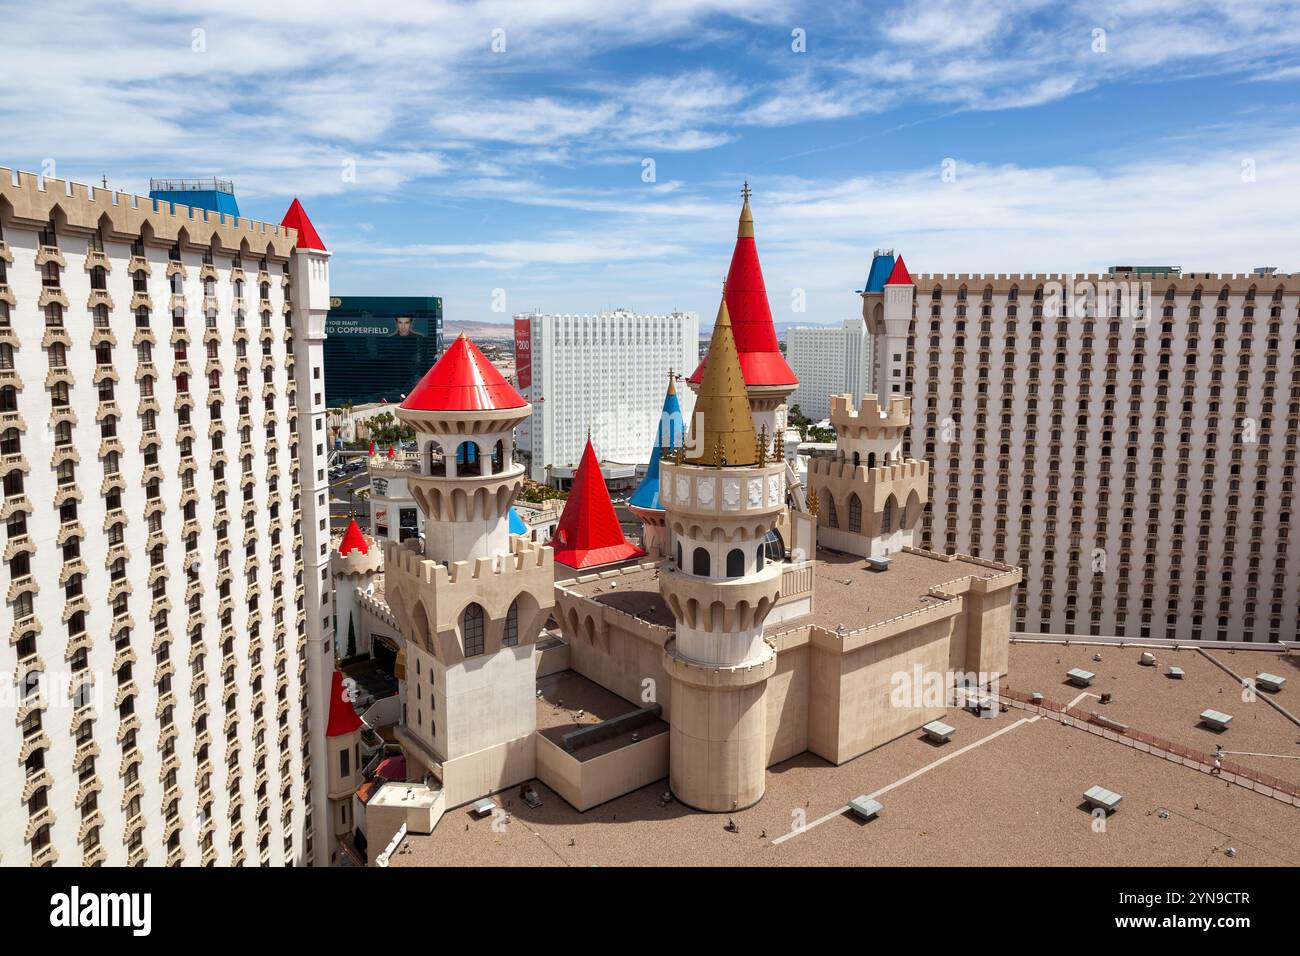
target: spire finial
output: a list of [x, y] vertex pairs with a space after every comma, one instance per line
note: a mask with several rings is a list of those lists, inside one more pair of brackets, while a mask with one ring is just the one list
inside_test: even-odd
[[754, 238], [753, 218], [749, 203], [751, 192], [746, 179], [742, 189], [743, 202], [738, 225], [738, 238]]

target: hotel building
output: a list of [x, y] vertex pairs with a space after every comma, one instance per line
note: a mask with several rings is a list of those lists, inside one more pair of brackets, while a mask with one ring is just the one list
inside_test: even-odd
[[12, 706], [0, 735], [0, 788], [11, 800], [0, 833], [0, 859], [6, 865], [299, 865], [328, 862], [326, 782], [312, 764], [325, 747], [325, 696], [332, 668], [322, 343], [328, 300], [328, 255], [297, 200], [280, 226], [0, 169], [0, 428], [6, 594], [0, 664]]
[[[640, 315], [623, 309], [594, 315], [515, 315], [516, 378], [521, 392], [532, 405], [532, 413], [519, 427], [519, 444], [530, 456], [529, 478], [568, 487], [590, 436], [608, 479], [631, 479], [636, 465], [647, 465], [662, 400], [662, 385], [669, 371], [685, 374], [698, 365], [699, 321], [696, 312], [676, 312], [666, 315]], [[683, 411], [689, 421], [694, 396], [682, 390]], [[609, 463], [629, 466], [620, 470]]]
[[[1300, 276], [1266, 273], [1242, 275], [1114, 270], [1108, 275], [916, 275], [906, 343], [906, 380], [916, 383], [908, 450], [930, 463], [931, 502], [920, 527], [920, 546], [1003, 561], [1025, 569], [1013, 612], [1016, 631], [1192, 640], [1274, 642], [1300, 639], [1300, 555], [1292, 548], [1300, 422]], [[864, 294], [864, 317], [878, 308], [871, 294]]]
[[871, 391], [871, 338], [862, 319], [847, 320], [839, 327], [795, 327], [787, 332], [787, 361], [800, 382], [790, 398], [791, 407], [797, 405], [804, 418], [816, 423], [830, 417], [830, 396], [844, 394], [860, 396]]

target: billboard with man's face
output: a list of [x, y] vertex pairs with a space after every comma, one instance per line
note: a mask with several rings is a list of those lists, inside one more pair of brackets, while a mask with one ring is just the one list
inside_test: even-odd
[[327, 404], [333, 407], [350, 400], [353, 404], [401, 401], [441, 355], [442, 335], [442, 300], [435, 297], [333, 297], [326, 323], [325, 358], [325, 387]]

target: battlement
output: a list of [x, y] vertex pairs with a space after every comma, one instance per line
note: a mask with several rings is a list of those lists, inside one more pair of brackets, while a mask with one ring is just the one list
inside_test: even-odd
[[401, 452], [394, 452], [394, 458], [389, 458], [386, 454], [378, 453], [368, 457], [367, 462], [368, 469], [371, 474], [395, 474], [405, 477], [408, 473], [420, 471], [421, 459], [419, 453]]
[[403, 544], [388, 543], [385, 552], [385, 565], [389, 574], [398, 573], [406, 574], [421, 583], [436, 587], [463, 584], [497, 575], [526, 572], [554, 566], [553, 551], [548, 547], [520, 538], [511, 538], [512, 550], [510, 554], [477, 558], [472, 561], [459, 561], [448, 564], [424, 557], [415, 538]]
[[87, 232], [99, 230], [106, 224], [117, 241], [138, 240], [147, 222], [153, 242], [177, 243], [195, 250], [212, 249], [214, 241], [224, 254], [266, 255], [286, 261], [297, 247], [295, 229], [102, 188], [0, 167], [0, 197], [8, 202], [10, 218], [37, 227], [49, 222], [52, 217], [61, 217], [61, 224]]
[[331, 543], [331, 564], [333, 573], [337, 575], [358, 575], [375, 573], [383, 569], [383, 553], [375, 540], [368, 541], [370, 550], [364, 553], [358, 550], [351, 550], [345, 555], [339, 553], [338, 546], [341, 539], [336, 537]]
[[928, 297], [937, 285], [943, 293], [956, 292], [964, 285], [972, 301], [978, 301], [977, 295], [990, 285], [995, 294], [1004, 294], [1016, 285], [1022, 300], [1039, 285], [1058, 283], [1071, 291], [1077, 283], [1104, 284], [1150, 283], [1153, 295], [1159, 297], [1172, 287], [1176, 294], [1189, 294], [1199, 288], [1204, 296], [1215, 295], [1226, 286], [1231, 293], [1245, 293], [1254, 286], [1258, 294], [1271, 293], [1280, 287], [1287, 293], [1300, 293], [1300, 273], [1193, 273], [1106, 272], [1102, 273], [1001, 273], [917, 274], [913, 276], [917, 289], [918, 301]]
[[830, 420], [835, 430], [847, 429], [856, 432], [890, 428], [905, 428], [910, 425], [912, 408], [910, 396], [888, 397], [882, 410], [877, 394], [866, 393], [855, 409], [852, 404], [852, 396], [847, 393], [831, 396]]
[[911, 458], [906, 459], [896, 464], [869, 467], [863, 464], [855, 465], [849, 460], [843, 460], [813, 457], [808, 460], [808, 472], [810, 477], [814, 476], [831, 479], [846, 479], [865, 484], [880, 484], [917, 479], [924, 481], [928, 478], [928, 462]]

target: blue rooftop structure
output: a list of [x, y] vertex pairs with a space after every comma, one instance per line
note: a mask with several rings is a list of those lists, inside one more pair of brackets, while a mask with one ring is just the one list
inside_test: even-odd
[[675, 449], [685, 443], [685, 423], [673, 376], [670, 371], [668, 387], [647, 472], [641, 483], [629, 499], [630, 507], [652, 510], [663, 510], [659, 498], [659, 465], [662, 451]]
[[528, 528], [513, 505], [508, 510], [508, 533], [512, 535], [524, 535], [528, 534]]
[[154, 200], [187, 206], [197, 209], [203, 209], [238, 218], [240, 214], [231, 180], [209, 179], [177, 179], [171, 180], [151, 179], [149, 197]]
[[871, 293], [878, 293], [883, 292], [884, 286], [894, 266], [895, 258], [892, 250], [877, 250], [873, 257], [865, 287], [861, 291]]

